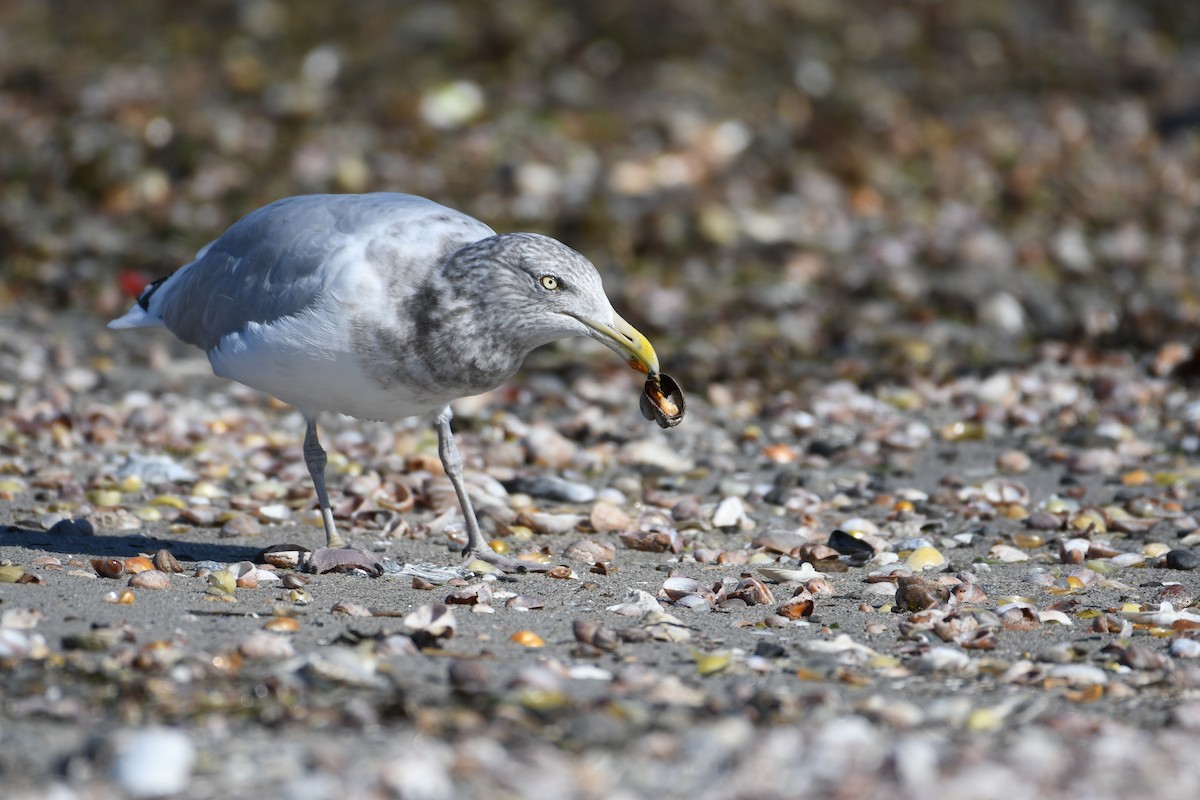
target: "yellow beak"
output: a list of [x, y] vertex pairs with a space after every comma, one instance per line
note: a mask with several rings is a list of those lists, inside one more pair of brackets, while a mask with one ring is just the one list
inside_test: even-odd
[[659, 372], [659, 362], [653, 347], [645, 336], [614, 312], [612, 326], [582, 317], [577, 318], [595, 332], [592, 337], [603, 343], [621, 355], [632, 368], [644, 373], [655, 374]]

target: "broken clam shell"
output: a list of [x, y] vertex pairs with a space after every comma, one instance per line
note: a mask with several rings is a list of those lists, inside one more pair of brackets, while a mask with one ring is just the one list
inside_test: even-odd
[[685, 402], [683, 394], [675, 380], [665, 373], [656, 373], [648, 375], [640, 401], [640, 410], [645, 419], [654, 421], [664, 429], [676, 426], [682, 421], [685, 411]]

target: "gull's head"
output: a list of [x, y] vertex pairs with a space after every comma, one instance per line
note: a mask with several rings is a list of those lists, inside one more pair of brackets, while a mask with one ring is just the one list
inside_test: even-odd
[[634, 369], [651, 374], [660, 370], [657, 355], [646, 337], [618, 315], [604, 292], [600, 276], [593, 264], [579, 253], [554, 239], [536, 234], [518, 233], [500, 235], [469, 246], [463, 250], [485, 250], [488, 263], [486, 289], [492, 300], [515, 312], [510, 323], [535, 346], [569, 336], [587, 336], [602, 343], [619, 354]]

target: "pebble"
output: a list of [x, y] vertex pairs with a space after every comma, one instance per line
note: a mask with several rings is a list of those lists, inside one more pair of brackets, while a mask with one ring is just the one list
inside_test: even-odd
[[152, 727], [118, 734], [115, 742], [111, 776], [127, 796], [135, 798], [149, 798], [180, 794], [187, 789], [191, 780], [191, 771], [196, 759], [196, 749], [189, 736], [182, 731], [170, 728]]
[[1167, 552], [1164, 559], [1166, 567], [1170, 569], [1183, 570], [1194, 570], [1200, 566], [1200, 558], [1193, 551], [1179, 548]]
[[71, 536], [89, 536], [94, 535], [95, 531], [94, 527], [90, 521], [80, 518], [75, 519], [64, 519], [57, 522], [50, 527], [49, 532], [54, 535]]
[[524, 494], [537, 498], [575, 504], [583, 504], [591, 502], [597, 498], [597, 491], [589, 485], [571, 481], [555, 476], [554, 475], [538, 475], [517, 477], [502, 483], [509, 493]]

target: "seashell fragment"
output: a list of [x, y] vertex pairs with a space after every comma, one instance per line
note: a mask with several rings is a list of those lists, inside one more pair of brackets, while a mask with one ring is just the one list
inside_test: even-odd
[[211, 595], [232, 597], [235, 593], [236, 589], [236, 578], [234, 574], [225, 568], [211, 572], [208, 576], [208, 585], [207, 593]]
[[717, 507], [712, 518], [713, 528], [728, 529], [741, 527], [747, 518], [745, 507], [741, 499], [736, 496], [728, 496], [723, 498]]
[[684, 547], [679, 533], [673, 528], [656, 528], [651, 530], [635, 531], [630, 531], [619, 534], [618, 537], [627, 548], [634, 550], [650, 552], [667, 552], [680, 553]]
[[1089, 548], [1091, 544], [1089, 540], [1081, 538], [1072, 538], [1060, 542], [1059, 554], [1062, 562], [1070, 564], [1081, 564], [1087, 556]]
[[530, 529], [536, 533], [545, 534], [560, 534], [572, 532], [582, 520], [582, 516], [575, 514], [554, 514], [539, 512], [524, 512], [517, 516], [517, 523]]
[[508, 598], [505, 602], [505, 607], [519, 611], [539, 610], [545, 608], [545, 603], [541, 598], [531, 595], [522, 594]]
[[761, 579], [751, 576], [745, 576], [728, 596], [731, 599], [740, 599], [748, 605], [766, 605], [774, 602], [774, 596], [770, 589]]
[[161, 590], [169, 588], [171, 584], [169, 576], [165, 573], [155, 569], [151, 569], [134, 574], [130, 579], [128, 585], [134, 588]]
[[298, 573], [287, 573], [280, 579], [283, 587], [287, 589], [300, 589], [308, 585], [310, 579], [305, 576]]
[[431, 643], [437, 640], [452, 638], [456, 631], [457, 624], [452, 610], [446, 605], [422, 605], [409, 614], [404, 618], [403, 623], [408, 632], [419, 645], [423, 643]]
[[943, 605], [950, 599], [950, 588], [936, 581], [917, 576], [900, 576], [897, 580], [897, 584], [895, 592], [895, 603], [897, 607], [903, 610], [912, 612], [919, 611]]
[[258, 660], [281, 660], [289, 658], [296, 654], [290, 641], [277, 633], [268, 630], [254, 633], [240, 643], [238, 649], [241, 654], [247, 658]]
[[344, 600], [336, 603], [330, 609], [331, 613], [340, 614], [355, 617], [368, 617], [373, 616], [372, 612], [367, 606], [353, 601]]
[[676, 601], [687, 595], [697, 594], [701, 592], [702, 588], [698, 581], [685, 577], [669, 577], [664, 581], [662, 590], [669, 600]]
[[182, 573], [183, 569], [179, 562], [169, 550], [165, 548], [161, 548], [155, 554], [152, 560], [154, 568], [164, 573]]
[[680, 642], [689, 640], [692, 636], [690, 628], [677, 618], [660, 610], [652, 610], [641, 619], [641, 628], [652, 638], [660, 641], [673, 642]]
[[510, 638], [510, 640], [526, 648], [539, 648], [545, 645], [544, 640], [538, 635], [532, 631], [528, 630], [521, 630], [514, 633]]
[[[4, 565], [0, 567], [0, 583], [17, 583], [22, 582], [22, 578], [27, 574], [22, 567], [13, 565]], [[115, 561], [118, 565], [120, 562], [114, 559], [106, 560], [97, 559], [93, 561], [93, 565], [96, 569], [97, 573], [102, 574], [99, 567], [96, 567], [96, 561]], [[119, 577], [118, 575], [112, 577]]]
[[96, 573], [102, 577], [114, 579], [122, 577], [125, 572], [125, 568], [124, 561], [120, 559], [110, 558], [91, 559], [91, 564]]
[[143, 556], [135, 556], [124, 559], [124, 569], [126, 574], [135, 574], [154, 569], [154, 564], [150, 559]]
[[274, 617], [266, 622], [263, 626], [265, 630], [275, 632], [294, 632], [300, 630], [300, 623], [295, 618], [289, 617]]
[[563, 553], [563, 558], [588, 564], [593, 564], [611, 561], [616, 555], [615, 549], [610, 545], [590, 539], [580, 539], [567, 547]]
[[614, 504], [600, 499], [593, 505], [589, 517], [589, 521], [593, 529], [598, 533], [608, 533], [628, 529], [632, 523], [630, 516]]
[[946, 560], [942, 553], [935, 548], [930, 546], [922, 546], [913, 551], [904, 562], [913, 572], [943, 566]]
[[720, 651], [709, 653], [693, 650], [692, 654], [698, 673], [702, 676], [708, 676], [724, 670], [732, 664], [732, 657], [729, 651]]
[[989, 557], [1004, 563], [1012, 563], [1030, 560], [1029, 555], [1016, 547], [1002, 543], [998, 543], [989, 550]]
[[1200, 641], [1190, 638], [1174, 638], [1168, 647], [1168, 652], [1172, 657], [1192, 659], [1200, 658]]
[[777, 608], [775, 613], [790, 620], [806, 619], [812, 616], [815, 605], [813, 595], [806, 589], [801, 587], [793, 597], [786, 601]]
[[259, 551], [255, 558], [257, 563], [267, 563], [278, 568], [295, 568], [301, 564], [306, 562], [310, 554], [310, 550], [302, 545], [289, 543], [270, 546]]
[[472, 585], [455, 588], [447, 595], [444, 601], [447, 604], [463, 605], [490, 604], [493, 596], [492, 589], [488, 584], [478, 583]]
[[816, 579], [825, 579], [821, 572], [816, 571], [812, 564], [806, 561], [801, 564], [799, 569], [795, 569], [779, 567], [760, 567], [757, 571], [764, 579], [778, 583], [795, 582], [804, 582]]
[[582, 644], [597, 648], [602, 651], [611, 652], [616, 650], [621, 642], [620, 637], [612, 630], [594, 621], [578, 619], [573, 622], [573, 632], [576, 640]]

